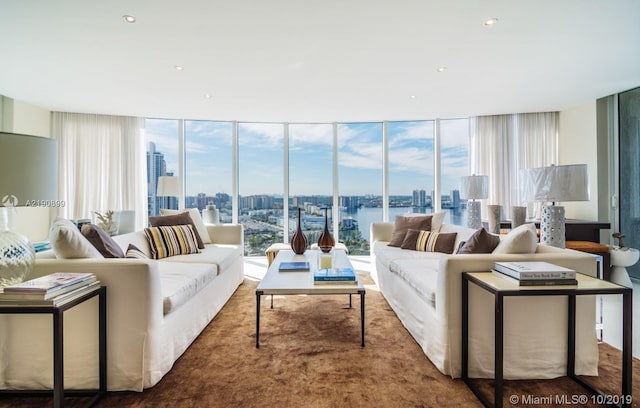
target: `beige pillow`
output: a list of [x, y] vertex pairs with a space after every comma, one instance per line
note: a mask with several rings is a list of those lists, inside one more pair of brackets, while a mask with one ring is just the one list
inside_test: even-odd
[[206, 226], [199, 211], [196, 207], [183, 210], [179, 210], [161, 209], [160, 211], [161, 215], [172, 215], [177, 214], [183, 212], [188, 212], [193, 222], [193, 224], [200, 238], [204, 244], [210, 243], [212, 242], [210, 237]]
[[91, 243], [88, 239], [84, 237], [76, 225], [69, 220], [62, 218], [56, 218], [51, 225], [49, 233], [49, 238], [50, 244], [57, 258], [62, 259], [89, 258], [103, 258], [103, 256]]
[[536, 252], [537, 244], [537, 236], [535, 224], [531, 223], [521, 225], [510, 231], [500, 242], [493, 252], [495, 254], [531, 254]]
[[433, 213], [429, 214], [413, 213], [409, 213], [405, 214], [405, 217], [409, 217], [430, 216], [432, 217], [430, 230], [438, 233], [443, 223], [443, 221], [446, 215], [446, 211], [441, 211]]

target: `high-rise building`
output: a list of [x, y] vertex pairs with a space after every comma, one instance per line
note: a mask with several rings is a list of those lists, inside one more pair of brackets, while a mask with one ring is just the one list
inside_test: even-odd
[[450, 192], [451, 202], [452, 209], [453, 208], [459, 208], [461, 199], [460, 198], [460, 191], [456, 189]]
[[426, 195], [426, 191], [422, 189], [420, 190], [413, 190], [412, 206], [417, 207], [426, 207], [427, 205]]

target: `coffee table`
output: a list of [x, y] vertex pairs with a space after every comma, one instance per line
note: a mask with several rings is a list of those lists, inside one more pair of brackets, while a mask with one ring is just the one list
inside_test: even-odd
[[[261, 299], [262, 295], [271, 295], [271, 308], [273, 308], [273, 295], [349, 295], [349, 303], [351, 308], [351, 295], [360, 295], [361, 333], [361, 346], [365, 347], [365, 288], [360, 280], [356, 275], [357, 283], [342, 284], [338, 283], [324, 284], [314, 284], [314, 271], [318, 269], [318, 262], [319, 250], [307, 250], [303, 255], [298, 255], [290, 250], [281, 250], [269, 267], [265, 276], [256, 289], [256, 348], [260, 348], [259, 341], [260, 317]], [[279, 272], [279, 264], [284, 261], [309, 261], [310, 270], [298, 272]], [[353, 267], [344, 250], [334, 250], [333, 261], [333, 266], [342, 268]]]

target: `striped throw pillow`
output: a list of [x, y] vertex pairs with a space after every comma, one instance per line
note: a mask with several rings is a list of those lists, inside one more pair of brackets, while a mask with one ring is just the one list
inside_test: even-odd
[[404, 241], [401, 247], [404, 249], [408, 249], [425, 252], [440, 252], [449, 254], [453, 253], [457, 233], [440, 233], [431, 231], [415, 230], [408, 230]]
[[145, 228], [144, 232], [150, 244], [151, 256], [154, 259], [159, 259], [177, 255], [197, 253], [201, 252], [199, 248], [192, 225], [174, 225], [172, 226], [162, 226]]
[[129, 244], [127, 250], [125, 254], [125, 258], [136, 259], [149, 259], [149, 255], [148, 257], [144, 252], [134, 245], [133, 244]]

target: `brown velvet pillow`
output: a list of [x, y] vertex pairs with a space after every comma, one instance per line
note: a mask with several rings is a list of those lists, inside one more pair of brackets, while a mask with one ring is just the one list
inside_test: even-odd
[[173, 215], [159, 216], [149, 217], [149, 222], [152, 227], [166, 226], [185, 225], [191, 225], [196, 237], [197, 245], [199, 249], [205, 248], [204, 244], [191, 217], [188, 212], [184, 212]]
[[387, 246], [402, 247], [406, 234], [409, 229], [428, 231], [431, 229], [432, 214], [427, 216], [396, 216], [392, 238]]
[[449, 254], [453, 253], [457, 233], [441, 233], [430, 231], [422, 231], [409, 229], [406, 234], [402, 246], [403, 249], [408, 249], [426, 252], [440, 252]]
[[489, 233], [484, 228], [480, 228], [473, 234], [457, 252], [459, 254], [469, 254], [492, 253], [495, 248], [497, 247], [500, 242], [500, 237]]
[[81, 231], [82, 235], [102, 254], [104, 258], [123, 258], [124, 254], [122, 250], [119, 246], [109, 235], [106, 231], [94, 224], [82, 224]]

